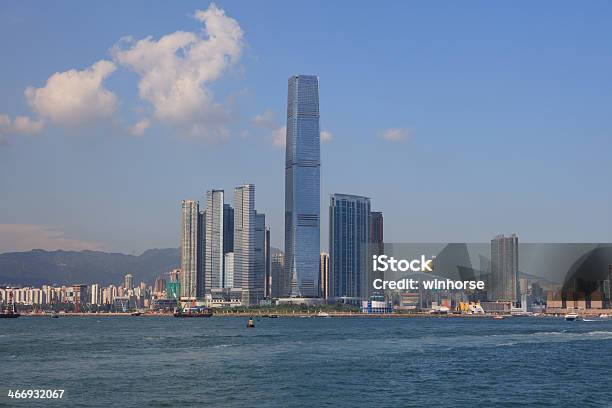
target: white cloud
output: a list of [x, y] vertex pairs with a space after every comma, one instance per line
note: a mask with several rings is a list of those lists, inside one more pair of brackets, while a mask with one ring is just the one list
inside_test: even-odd
[[143, 135], [145, 131], [150, 125], [150, 120], [147, 118], [145, 118], [139, 121], [130, 128], [130, 133], [134, 135], [139, 136]]
[[281, 147], [285, 147], [286, 143], [286, 126], [283, 126], [273, 131], [272, 138], [272, 143], [274, 146]]
[[381, 139], [386, 140], [392, 142], [400, 142], [409, 139], [412, 135], [411, 131], [406, 129], [398, 128], [389, 128], [378, 133], [377, 137]]
[[40, 119], [34, 120], [26, 116], [17, 116], [13, 121], [8, 115], [2, 114], [0, 117], [0, 134], [7, 134], [12, 133], [33, 135], [41, 132], [44, 126], [44, 120]]
[[272, 129], [272, 128], [276, 127], [275, 114], [273, 110], [268, 108], [262, 113], [255, 116], [252, 121], [253, 125], [259, 127]]
[[320, 132], [320, 140], [323, 144], [332, 140], [332, 136], [331, 132], [324, 130]]
[[205, 11], [197, 10], [194, 17], [204, 24], [203, 35], [190, 32], [179, 31], [162, 36], [159, 40], [148, 37], [135, 42], [130, 38], [124, 39], [113, 48], [113, 55], [116, 61], [132, 69], [140, 76], [139, 85], [139, 96], [152, 105], [155, 119], [186, 127], [192, 135], [202, 135], [209, 138], [223, 139], [227, 133], [225, 126], [229, 120], [229, 115], [224, 107], [215, 101], [209, 85], [219, 79], [224, 72], [239, 60], [243, 49], [243, 32], [237, 21], [229, 17], [213, 3]]
[[80, 125], [112, 116], [117, 106], [117, 99], [115, 94], [105, 88], [103, 82], [116, 68], [115, 64], [106, 60], [100, 60], [87, 69], [80, 71], [73, 69], [63, 72], [56, 73], [49, 77], [45, 86], [40, 88], [28, 87], [25, 91], [25, 95], [30, 106], [41, 117], [50, 119], [53, 123], [71, 126]]
[[32, 135], [37, 134], [41, 132], [44, 126], [44, 122], [42, 119], [34, 120], [26, 116], [17, 116], [14, 121], [13, 128], [17, 133], [28, 134]]
[[69, 250], [102, 250], [106, 249], [105, 245], [98, 243], [67, 238], [62, 230], [53, 227], [31, 224], [0, 224], [0, 252], [23, 251], [34, 249], [56, 250], [60, 249]]

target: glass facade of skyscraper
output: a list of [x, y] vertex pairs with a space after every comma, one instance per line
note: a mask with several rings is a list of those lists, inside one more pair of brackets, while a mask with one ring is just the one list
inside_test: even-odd
[[319, 77], [307, 75], [299, 75], [288, 78], [288, 91], [285, 180], [285, 273], [291, 283], [291, 297], [317, 297], [319, 293], [320, 218], [320, 139], [319, 116]]
[[369, 275], [370, 243], [370, 198], [343, 194], [332, 194], [330, 202], [330, 255], [329, 289], [331, 297], [366, 298], [369, 293], [371, 284]]

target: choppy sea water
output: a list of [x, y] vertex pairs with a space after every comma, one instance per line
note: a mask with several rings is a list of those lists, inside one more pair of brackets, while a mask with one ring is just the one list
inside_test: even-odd
[[[401, 407], [446, 406], [460, 407], [547, 406], [612, 406], [612, 321], [588, 322], [566, 322], [559, 318], [513, 318], [504, 320], [449, 318], [298, 318], [259, 319], [254, 329], [247, 329], [244, 318], [183, 319], [138, 317], [63, 317], [58, 319], [21, 317], [0, 320], [0, 406], [14, 406], [215, 407], [302, 407], [325, 406]], [[11, 400], [6, 397], [8, 389], [65, 389], [62, 400]]]

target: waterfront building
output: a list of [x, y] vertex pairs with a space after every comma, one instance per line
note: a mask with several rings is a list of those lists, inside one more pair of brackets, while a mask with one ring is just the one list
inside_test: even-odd
[[263, 297], [263, 276], [261, 282], [257, 282], [256, 259], [255, 253], [256, 235], [255, 186], [251, 184], [245, 184], [234, 189], [234, 284], [234, 288], [242, 288], [242, 300], [245, 305], [249, 305], [258, 304], [259, 300]]
[[265, 273], [264, 290], [264, 295], [267, 299], [271, 297], [271, 257], [270, 234], [270, 228], [265, 226], [264, 256], [264, 269]]
[[499, 235], [491, 240], [491, 260], [489, 290], [489, 301], [503, 301], [517, 303], [520, 299], [520, 292], [518, 274], [518, 237], [515, 233], [509, 236]]
[[284, 253], [280, 252], [277, 252], [271, 255], [271, 297], [275, 298], [288, 297], [289, 293], [289, 280], [285, 274], [286, 271], [284, 265]]
[[266, 236], [265, 215], [261, 213], [256, 212], [255, 219], [255, 244], [254, 248], [255, 254], [255, 267], [254, 286], [258, 294], [258, 302], [265, 297], [266, 279], [266, 253], [269, 249], [266, 248]]
[[201, 297], [204, 289], [203, 277], [201, 273], [201, 239], [202, 235], [200, 230], [202, 219], [199, 209], [199, 205], [197, 201], [191, 200], [182, 200], [181, 228], [181, 243], [180, 247], [181, 263], [181, 275], [180, 284], [182, 297], [192, 298]]
[[102, 304], [101, 293], [100, 285], [98, 284], [92, 284], [91, 287], [91, 299], [90, 303], [93, 305], [98, 305]]
[[320, 257], [320, 275], [319, 279], [320, 287], [319, 296], [324, 299], [327, 299], [329, 296], [329, 254], [325, 252], [321, 252]]
[[329, 277], [330, 297], [339, 298], [367, 298], [371, 290], [369, 273], [370, 257], [369, 247], [370, 237], [370, 199], [366, 197], [346, 194], [332, 194], [330, 201], [330, 226], [329, 230], [330, 236], [330, 268]]
[[285, 176], [285, 265], [286, 273], [291, 279], [291, 297], [317, 297], [319, 289], [318, 279], [320, 243], [320, 138], [319, 115], [319, 82], [317, 76], [305, 75], [296, 75], [289, 78], [288, 83]]
[[205, 234], [206, 238], [205, 247], [205, 281], [206, 293], [215, 288], [221, 288], [225, 287], [224, 249], [224, 235], [226, 228], [225, 216], [227, 213], [224, 209], [224, 190], [209, 190], [206, 194], [206, 206], [205, 215], [206, 223]]
[[124, 288], [127, 290], [133, 289], [133, 275], [128, 273], [128, 274], [125, 275], [124, 280]]

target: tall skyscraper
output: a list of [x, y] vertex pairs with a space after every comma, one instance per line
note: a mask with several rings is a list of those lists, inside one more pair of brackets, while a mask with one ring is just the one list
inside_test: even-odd
[[255, 266], [254, 285], [254, 289], [257, 290], [257, 294], [258, 300], [264, 299], [265, 295], [266, 265], [266, 236], [265, 215], [261, 213], [256, 212], [255, 233]]
[[320, 289], [319, 294], [321, 298], [326, 299], [329, 297], [329, 254], [325, 252], [321, 252], [320, 257], [320, 276], [319, 280], [320, 284]]
[[224, 190], [209, 190], [206, 194], [205, 225], [206, 225], [205, 232], [206, 239], [205, 246], [205, 258], [204, 265], [205, 286], [207, 293], [212, 289], [225, 288], [224, 248], [226, 227], [225, 215], [227, 215], [224, 202]]
[[330, 201], [330, 271], [329, 275], [330, 297], [341, 297], [364, 298], [369, 295], [371, 282], [369, 277], [370, 245], [370, 199], [366, 197], [343, 194], [332, 194]]
[[318, 297], [318, 282], [320, 241], [320, 139], [319, 116], [319, 77], [307, 75], [297, 75], [289, 78], [288, 86], [286, 141], [285, 188], [285, 267], [291, 280], [291, 297]]
[[266, 226], [265, 231], [265, 237], [264, 254], [265, 262], [264, 266], [265, 270], [264, 295], [267, 299], [271, 297], [271, 256], [270, 233], [270, 228]]
[[[383, 216], [382, 212], [374, 212], [374, 211], [370, 213], [370, 249], [371, 253], [375, 255], [379, 255], [384, 254], [384, 233], [383, 235], [384, 227], [383, 229], [384, 223]], [[384, 279], [384, 272], [380, 271], [376, 271], [371, 278], [373, 282], [374, 279]]]
[[518, 273], [518, 237], [515, 233], [509, 236], [497, 235], [491, 242], [491, 253], [490, 282], [489, 299], [493, 301], [505, 301], [518, 302], [520, 295]]
[[133, 275], [129, 274], [126, 274], [124, 278], [124, 288], [127, 290], [133, 289]]
[[255, 186], [251, 184], [246, 184], [235, 188], [234, 193], [234, 282], [234, 288], [242, 288], [242, 303], [251, 305], [257, 304], [263, 296], [263, 277], [261, 277], [261, 282], [257, 282], [257, 272], [255, 251], [256, 243], [256, 226], [257, 224], [255, 206]]
[[201, 290], [203, 289], [203, 276], [201, 276], [198, 263], [201, 256], [200, 248], [201, 244], [199, 239], [202, 235], [199, 231], [199, 223], [201, 219], [198, 202], [193, 200], [182, 200], [181, 227], [181, 278], [180, 282], [181, 292], [181, 296], [193, 298], [202, 296]]

